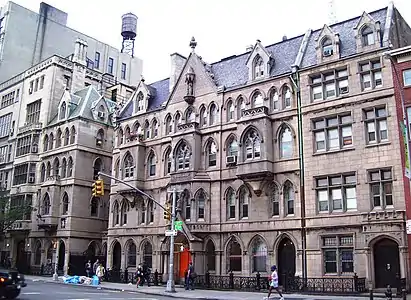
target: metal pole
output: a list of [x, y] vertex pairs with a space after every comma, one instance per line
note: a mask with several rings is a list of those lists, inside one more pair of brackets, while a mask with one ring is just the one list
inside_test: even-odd
[[56, 261], [55, 259], [54, 271], [53, 278], [54, 281], [58, 281], [58, 258], [59, 260], [58, 254], [58, 250], [59, 252], [57, 241], [56, 244], [54, 245], [56, 245], [55, 249], [56, 253], [55, 257]]
[[[175, 239], [173, 234], [170, 237], [170, 242], [169, 273], [169, 278], [167, 282], [166, 292], [176, 292], [175, 290], [174, 277], [174, 243]], [[171, 224], [171, 230], [174, 230], [174, 226], [176, 214], [176, 190], [177, 189], [173, 188], [172, 203]]]

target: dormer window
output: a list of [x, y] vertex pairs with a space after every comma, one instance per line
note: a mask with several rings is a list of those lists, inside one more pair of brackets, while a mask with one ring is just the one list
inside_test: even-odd
[[327, 57], [333, 55], [333, 45], [331, 39], [327, 38], [323, 40], [322, 45], [322, 53], [323, 57]]
[[263, 77], [264, 75], [264, 62], [260, 55], [258, 55], [255, 57], [254, 66], [254, 79], [258, 79]]
[[103, 105], [100, 105], [98, 111], [98, 116], [100, 119], [104, 119], [105, 117], [105, 109]]
[[374, 45], [375, 43], [375, 39], [373, 30], [369, 26], [365, 26], [362, 30], [361, 34], [362, 36], [362, 42], [363, 46], [367, 46]]
[[136, 112], [142, 112], [144, 109], [144, 96], [142, 92], [141, 92], [139, 93], [138, 94], [136, 100], [135, 108]]
[[66, 107], [66, 102], [63, 102], [60, 107], [59, 118], [60, 120], [65, 119], [66, 115], [67, 105]]

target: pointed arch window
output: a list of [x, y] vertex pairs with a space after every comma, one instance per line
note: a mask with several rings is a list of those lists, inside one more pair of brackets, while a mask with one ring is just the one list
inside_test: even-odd
[[144, 245], [143, 250], [143, 262], [148, 268], [152, 268], [152, 256], [153, 252], [152, 245], [150, 242], [146, 242]]
[[46, 176], [48, 179], [51, 175], [51, 163], [49, 162], [47, 162], [46, 172]]
[[235, 137], [231, 137], [229, 141], [227, 152], [227, 155], [230, 156], [237, 157], [238, 155], [238, 143]]
[[48, 151], [49, 141], [49, 136], [47, 135], [45, 135], [43, 142], [43, 149], [44, 153], [46, 151]]
[[205, 218], [205, 203], [206, 197], [205, 193], [203, 189], [200, 189], [197, 194], [196, 200], [197, 212], [197, 219], [202, 220], [206, 219]]
[[148, 176], [151, 177], [155, 176], [156, 174], [156, 159], [155, 155], [153, 151], [151, 151], [151, 153], [149, 155], [147, 164], [148, 168]]
[[98, 211], [99, 199], [98, 197], [94, 197], [91, 199], [90, 208], [90, 215], [93, 217], [97, 217], [98, 215]]
[[261, 139], [257, 131], [253, 129], [252, 129], [245, 135], [244, 139], [245, 149], [245, 157], [247, 160], [252, 159], [260, 158], [261, 154]]
[[137, 251], [136, 246], [134, 242], [129, 242], [128, 248], [127, 251], [127, 267], [136, 267], [137, 261]]
[[237, 103], [237, 119], [239, 119], [243, 116], [246, 106], [246, 104], [243, 98], [240, 98]]
[[284, 193], [285, 211], [285, 215], [294, 215], [294, 203], [295, 193], [293, 185], [288, 181], [287, 181], [284, 186]]
[[57, 148], [61, 147], [62, 137], [62, 132], [60, 128], [57, 130], [56, 143], [56, 148]]
[[64, 158], [62, 159], [61, 174], [61, 178], [66, 178], [67, 174], [67, 162], [66, 158]]
[[150, 137], [150, 126], [148, 121], [146, 121], [144, 125], [144, 137], [145, 139], [149, 139]]
[[272, 208], [271, 207], [272, 212], [272, 216], [279, 216], [280, 214], [280, 198], [279, 191], [278, 187], [274, 184], [272, 184], [270, 188], [270, 197]]
[[113, 210], [113, 226], [118, 225], [119, 225], [120, 219], [120, 211], [118, 202], [117, 201], [114, 203]]
[[126, 225], [128, 220], [128, 213], [130, 209], [129, 203], [127, 199], [123, 200], [121, 207], [121, 221], [120, 225]]
[[292, 158], [293, 156], [293, 140], [292, 133], [289, 127], [285, 126], [282, 130], [280, 134], [280, 157], [283, 158]]
[[250, 192], [243, 186], [240, 188], [239, 194], [240, 214], [240, 218], [248, 218], [249, 214]]
[[235, 110], [234, 105], [232, 101], [229, 101], [227, 104], [227, 121], [233, 121], [235, 116], [234, 115]]
[[140, 135], [142, 133], [142, 129], [139, 123], [137, 121], [133, 126], [133, 133], [137, 135]]
[[267, 250], [267, 246], [263, 240], [259, 237], [256, 237], [253, 242], [252, 245], [252, 268], [253, 272], [266, 272], [267, 270], [267, 256], [268, 252]]
[[258, 107], [263, 106], [264, 102], [264, 99], [262, 95], [260, 95], [262, 94], [258, 92], [254, 94], [253, 97], [252, 101], [253, 107]]
[[59, 175], [60, 163], [58, 158], [55, 158], [53, 164], [53, 176], [54, 176], [58, 177]]
[[124, 134], [122, 128], [119, 128], [118, 132], [117, 130], [117, 146], [119, 146], [123, 144], [124, 142]]
[[231, 188], [229, 188], [226, 194], [227, 210], [227, 218], [230, 219], [235, 219], [236, 217], [236, 196], [234, 190]]
[[69, 206], [69, 200], [68, 195], [65, 191], [63, 196], [62, 203], [62, 213], [63, 215], [67, 215], [68, 214]]
[[374, 31], [373, 31], [371, 27], [367, 26], [366, 26], [362, 29], [361, 34], [362, 38], [362, 42], [363, 46], [367, 46], [374, 45], [375, 43]]
[[190, 168], [190, 164], [191, 154], [190, 148], [188, 146], [185, 142], [182, 142], [179, 147], [178, 147], [176, 152], [177, 160], [177, 164], [176, 169], [179, 170], [185, 170]]
[[114, 165], [114, 174], [116, 175], [114, 175], [117, 179], [120, 175], [120, 160], [118, 157]]
[[46, 193], [43, 199], [43, 203], [42, 208], [43, 208], [42, 215], [49, 215], [51, 212], [51, 203], [50, 198], [48, 193]]
[[210, 107], [210, 120], [209, 125], [213, 125], [217, 123], [217, 106], [213, 103]]
[[67, 163], [67, 177], [72, 177], [73, 175], [73, 160], [71, 156], [70, 156]]
[[284, 96], [283, 101], [284, 108], [291, 108], [291, 98], [292, 96], [290, 88], [286, 86], [283, 91]]
[[271, 100], [272, 110], [278, 110], [279, 108], [279, 96], [277, 91], [275, 89], [271, 94]]
[[191, 199], [188, 197], [183, 197], [184, 201], [184, 213], [185, 219], [186, 221], [190, 221], [191, 219]]
[[144, 109], [144, 96], [142, 92], [139, 92], [136, 98], [135, 111], [138, 112], [142, 112]]
[[65, 129], [64, 138], [64, 146], [67, 146], [69, 144], [70, 134], [70, 133], [68, 128]]
[[324, 57], [331, 56], [333, 53], [333, 45], [331, 39], [327, 38], [325, 38], [322, 42], [322, 56]]
[[186, 112], [186, 117], [185, 115], [186, 121], [186, 123], [190, 123], [195, 122], [195, 113], [192, 107], [189, 107]]
[[152, 138], [154, 138], [158, 137], [158, 127], [159, 129], [158, 123], [156, 119], [154, 119], [152, 123]]
[[41, 246], [41, 242], [39, 241], [37, 241], [35, 251], [35, 259], [34, 264], [37, 266], [41, 264], [42, 251]]
[[181, 115], [178, 111], [177, 114], [175, 116], [175, 124], [174, 124], [175, 126], [174, 131], [176, 132], [178, 131], [178, 127], [181, 123]]
[[93, 169], [93, 179], [96, 180], [100, 177], [99, 176], [98, 173], [102, 171], [102, 164], [103, 166], [101, 158], [98, 157], [94, 162]]
[[264, 62], [261, 56], [259, 55], [257, 55], [254, 60], [254, 79], [258, 79], [263, 77], [264, 75]]
[[59, 119], [61, 120], [66, 118], [66, 113], [67, 107], [66, 102], [62, 102], [61, 107], [60, 105]]
[[146, 205], [144, 200], [142, 198], [141, 201], [141, 217], [140, 224], [146, 224]]
[[166, 135], [169, 134], [171, 134], [173, 131], [172, 117], [170, 115], [166, 117], [165, 126], [166, 124]]
[[164, 155], [164, 159], [165, 163], [164, 170], [165, 175], [167, 175], [171, 173], [172, 159], [172, 157], [171, 148], [167, 148]]
[[133, 158], [130, 153], [127, 153], [124, 159], [123, 177], [126, 178], [130, 178], [134, 177], [134, 162]]
[[152, 201], [151, 200], [148, 204], [148, 219], [149, 219], [148, 221], [150, 224], [154, 222], [154, 202]]
[[53, 133], [50, 133], [49, 138], [49, 147], [48, 145], [49, 150], [52, 150], [54, 145], [54, 137]]
[[217, 165], [217, 149], [216, 145], [214, 141], [209, 141], [207, 148], [207, 159], [208, 167], [213, 167]]
[[44, 182], [46, 178], [46, 168], [44, 163], [42, 163], [40, 171], [40, 182]]
[[242, 250], [240, 245], [237, 240], [233, 238], [229, 243], [227, 247], [227, 259], [228, 257], [227, 266], [227, 271], [229, 272], [233, 271], [234, 272], [241, 272], [242, 270]]
[[104, 131], [103, 129], [99, 129], [97, 132], [96, 137], [96, 146], [98, 147], [102, 147], [104, 140]]
[[207, 111], [205, 107], [203, 106], [200, 110], [200, 126], [206, 126], [208, 122], [207, 121]]
[[215, 271], [216, 269], [216, 261], [215, 246], [211, 239], [209, 240], [206, 245], [205, 253], [206, 259], [206, 271]]
[[76, 131], [75, 127], [73, 126], [71, 127], [70, 138], [70, 144], [74, 144], [75, 143]]

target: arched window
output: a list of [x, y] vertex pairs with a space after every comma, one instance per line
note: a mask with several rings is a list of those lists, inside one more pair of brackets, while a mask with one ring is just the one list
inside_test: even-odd
[[245, 152], [245, 157], [247, 160], [250, 159], [260, 158], [261, 154], [261, 139], [258, 133], [255, 129], [252, 129], [248, 131], [248, 133], [244, 136]]
[[206, 259], [206, 271], [215, 271], [216, 267], [216, 259], [215, 248], [214, 243], [210, 240], [209, 240], [206, 245], [205, 253]]
[[70, 138], [70, 144], [74, 144], [75, 143], [76, 131], [75, 127], [73, 126], [71, 127]]
[[67, 146], [69, 143], [70, 136], [69, 129], [67, 128], [65, 129], [64, 138], [64, 146]]
[[206, 219], [205, 218], [205, 203], [206, 197], [205, 193], [203, 189], [201, 189], [197, 192], [196, 199], [197, 217], [197, 219], [202, 220]]
[[117, 146], [119, 146], [123, 144], [124, 142], [124, 134], [122, 128], [119, 128], [117, 132]]
[[267, 247], [265, 243], [260, 237], [255, 237], [252, 243], [252, 268], [253, 272], [266, 272], [267, 270]]
[[184, 142], [182, 142], [178, 147], [176, 150], [176, 158], [177, 156], [176, 165], [177, 163], [176, 168], [178, 170], [185, 170], [190, 168], [191, 151], [187, 144]]
[[205, 106], [201, 107], [200, 112], [200, 125], [201, 127], [206, 126], [208, 122], [207, 121], [207, 111], [205, 107], [203, 107]]
[[238, 143], [235, 137], [233, 136], [229, 139], [228, 143], [227, 152], [227, 156], [237, 157], [238, 155]]
[[46, 168], [44, 163], [42, 163], [40, 171], [40, 182], [44, 182], [46, 178]]
[[178, 131], [178, 127], [181, 123], [181, 115], [178, 111], [175, 116], [175, 120], [174, 124], [175, 122], [174, 127], [175, 125], [174, 131], [176, 132]]
[[133, 178], [134, 176], [134, 162], [133, 158], [129, 152], [125, 155], [124, 161], [123, 174], [124, 179], [125, 178]]
[[139, 123], [140, 122], [135, 122], [133, 126], [133, 130], [132, 130], [134, 134], [140, 135], [142, 133], [142, 129]]
[[54, 176], [58, 177], [59, 175], [60, 163], [58, 158], [55, 158], [53, 164], [53, 176]]
[[94, 162], [93, 169], [93, 179], [96, 180], [100, 177], [99, 176], [98, 173], [102, 171], [102, 162], [101, 158], [98, 157]]
[[62, 102], [61, 107], [60, 105], [59, 119], [61, 120], [66, 118], [66, 111], [67, 109], [66, 102]]
[[166, 127], [165, 129], [166, 135], [171, 134], [173, 131], [173, 127], [172, 118], [169, 114], [166, 118], [165, 123]]
[[249, 212], [248, 214], [249, 208], [250, 198], [250, 194], [248, 190], [248, 189], [243, 186], [241, 186], [239, 191], [240, 217], [241, 218], [248, 218]]
[[67, 215], [68, 214], [69, 206], [69, 201], [68, 194], [65, 192], [64, 192], [62, 200], [62, 213], [63, 215]]
[[152, 268], [152, 251], [153, 253], [152, 245], [150, 242], [146, 242], [144, 245], [143, 250], [143, 262], [148, 268]]
[[184, 216], [186, 221], [190, 221], [191, 219], [191, 199], [188, 197], [182, 197], [182, 198], [184, 201]]
[[136, 265], [137, 255], [136, 246], [134, 242], [130, 242], [128, 246], [127, 257], [127, 266], [130, 267], [135, 267]]
[[67, 169], [67, 177], [72, 177], [73, 175], [73, 160], [71, 156], [68, 158]]
[[151, 133], [152, 138], [154, 138], [158, 137], [158, 127], [159, 129], [158, 123], [156, 119], [154, 119], [152, 123], [152, 135]]
[[264, 62], [260, 55], [256, 55], [253, 66], [254, 66], [254, 79], [256, 79], [260, 78], [264, 76]]
[[272, 216], [278, 216], [280, 215], [279, 198], [279, 192], [278, 187], [274, 184], [273, 183], [270, 187], [269, 191], [270, 195], [269, 194], [270, 198], [272, 207]]
[[35, 256], [34, 265], [38, 265], [37, 266], [41, 264], [41, 259], [42, 253], [41, 253], [42, 251], [41, 246], [41, 242], [39, 241], [36, 242], [35, 251]]
[[61, 174], [61, 178], [66, 178], [67, 174], [67, 162], [66, 158], [64, 158], [62, 159]]
[[240, 245], [237, 240], [234, 237], [229, 243], [227, 247], [227, 259], [228, 257], [227, 266], [227, 271], [229, 272], [233, 271], [234, 272], [241, 272], [242, 270], [242, 250]]
[[237, 119], [239, 119], [243, 116], [246, 106], [246, 104], [243, 98], [239, 98], [237, 102]]
[[49, 147], [48, 145], [49, 150], [52, 150], [54, 145], [54, 137], [53, 133], [50, 133], [49, 138]]
[[90, 206], [90, 216], [95, 217], [99, 216], [98, 215], [98, 211], [99, 199], [98, 197], [94, 197], [91, 199]]
[[277, 90], [273, 90], [275, 91], [272, 91], [271, 96], [271, 100], [272, 110], [278, 110], [279, 108], [279, 96]]
[[280, 134], [280, 157], [283, 158], [292, 158], [293, 156], [293, 140], [292, 133], [289, 127], [285, 126], [282, 130]]
[[140, 112], [143, 111], [144, 107], [144, 96], [142, 92], [139, 92], [136, 98], [135, 110], [136, 112]]
[[140, 208], [141, 212], [141, 215], [140, 224], [146, 224], [146, 207], [145, 202], [142, 198], [140, 202], [141, 204]]
[[285, 211], [285, 215], [293, 215], [294, 213], [294, 202], [295, 194], [293, 186], [288, 180], [284, 185], [284, 193]]
[[49, 141], [49, 136], [47, 135], [45, 135], [43, 142], [43, 149], [44, 153], [46, 151], [48, 151]]
[[116, 200], [113, 206], [113, 226], [118, 225], [119, 225], [120, 219], [120, 212], [119, 205], [117, 201]]
[[215, 142], [211, 140], [211, 141], [208, 142], [207, 151], [207, 163], [208, 167], [212, 167], [216, 166], [217, 162], [217, 148]]
[[57, 130], [56, 141], [56, 148], [60, 147], [61, 146], [62, 138], [62, 132], [60, 128]]
[[226, 193], [227, 211], [227, 218], [230, 219], [235, 219], [236, 217], [236, 196], [234, 190], [230, 187], [228, 189]]
[[165, 175], [167, 175], [171, 173], [172, 159], [172, 154], [171, 149], [170, 147], [166, 149], [164, 156], [165, 166], [164, 165]]
[[374, 33], [372, 29], [368, 26], [366, 26], [362, 29], [361, 34], [362, 38], [362, 42], [363, 46], [367, 46], [374, 45], [375, 43]]
[[209, 125], [213, 125], [217, 123], [217, 106], [213, 103], [210, 107], [210, 120]]
[[46, 193], [43, 199], [42, 211], [42, 215], [49, 215], [51, 212], [51, 203], [50, 198], [48, 193]]
[[148, 204], [148, 221], [149, 223], [153, 223], [154, 221], [154, 205], [153, 201], [150, 201]]
[[194, 110], [191, 106], [187, 108], [185, 115], [186, 123], [190, 123], [195, 122], [195, 114]]
[[51, 163], [49, 162], [47, 162], [46, 173], [46, 178], [49, 178], [51, 175]]
[[128, 213], [130, 209], [130, 207], [129, 203], [127, 199], [125, 199], [122, 201], [121, 210], [121, 220], [120, 225], [124, 225], [127, 224], [128, 218]]
[[156, 159], [155, 155], [153, 151], [149, 154], [147, 162], [148, 174], [149, 177], [152, 177], [156, 175]]
[[125, 137], [127, 141], [129, 141], [131, 137], [131, 130], [129, 126], [127, 125], [125, 128]]
[[286, 108], [291, 108], [291, 92], [290, 88], [286, 86], [283, 90], [283, 107]]
[[120, 174], [120, 160], [118, 157], [114, 165], [114, 176], [117, 178], [119, 178]]
[[104, 131], [103, 129], [99, 129], [97, 132], [96, 137], [96, 146], [101, 147], [103, 145], [104, 139]]
[[327, 38], [325, 38], [322, 42], [322, 55], [323, 57], [330, 56], [333, 54], [333, 45], [331, 39]]
[[150, 137], [150, 125], [148, 121], [145, 121], [144, 128], [144, 137], [145, 139], [149, 139]]
[[227, 121], [233, 121], [235, 117], [234, 114], [235, 110], [233, 102], [230, 100], [229, 102], [228, 100], [227, 107]]
[[254, 94], [252, 99], [252, 103], [253, 107], [259, 107], [263, 105], [264, 103], [264, 99], [262, 95], [260, 95], [262, 94], [258, 92]]

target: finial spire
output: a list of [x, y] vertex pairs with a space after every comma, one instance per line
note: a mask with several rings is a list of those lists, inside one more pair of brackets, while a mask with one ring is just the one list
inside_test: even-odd
[[143, 75], [141, 75], [141, 82], [145, 82], [145, 79]]
[[191, 44], [189, 44], [192, 49], [192, 52], [194, 52], [197, 45], [197, 42], [196, 42], [194, 37], [192, 37], [190, 43]]

